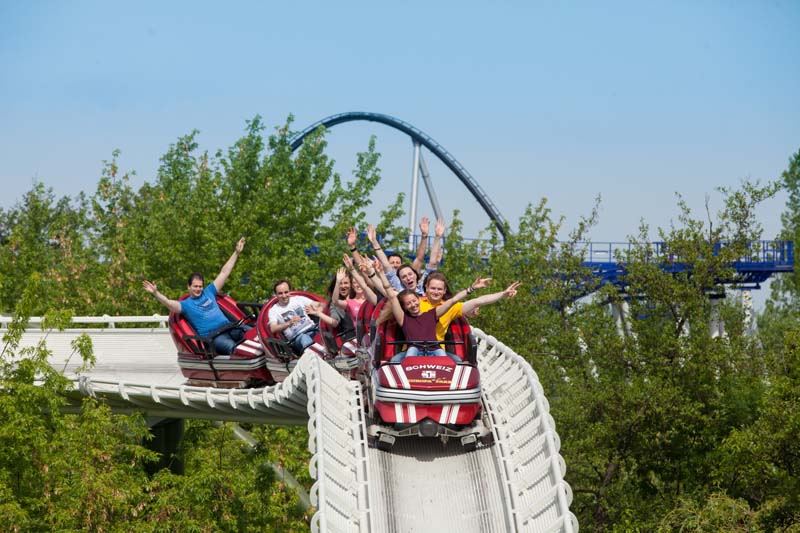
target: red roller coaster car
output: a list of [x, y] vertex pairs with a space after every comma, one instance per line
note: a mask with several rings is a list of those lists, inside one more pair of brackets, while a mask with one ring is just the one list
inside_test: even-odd
[[[326, 353], [323, 357], [343, 375], [349, 379], [356, 379], [359, 368], [359, 360], [357, 356], [356, 330], [352, 329], [345, 331], [338, 327], [334, 328], [323, 321], [320, 321], [320, 330]], [[330, 309], [326, 306], [325, 313], [330, 314]]]
[[[367, 430], [371, 442], [381, 449], [390, 449], [398, 437], [418, 436], [423, 437], [439, 437], [445, 443], [451, 438], [458, 438], [465, 449], [474, 449], [480, 444], [489, 445], [493, 440], [488, 420], [483, 415], [479, 371], [476, 364], [477, 348], [475, 339], [466, 320], [460, 318], [451, 323], [444, 345], [448, 352], [456, 355], [463, 361], [458, 363], [447, 357], [427, 356], [407, 357], [399, 363], [393, 363], [389, 360], [402, 350], [404, 342], [402, 330], [392, 318], [375, 327], [374, 339], [370, 339], [368, 371], [363, 373], [368, 397], [370, 419]], [[372, 315], [373, 325], [386, 300], [378, 303]]]
[[[296, 352], [286, 340], [282, 334], [271, 332], [269, 325], [269, 310], [278, 300], [274, 297], [265, 304], [258, 317], [256, 326], [261, 343], [267, 354], [267, 367], [277, 381], [282, 381], [295, 367], [299, 358], [302, 354]], [[324, 323], [320, 321], [319, 332], [314, 337], [314, 344], [307, 348], [329, 363], [347, 377], [354, 377], [358, 367], [358, 361], [354, 356], [354, 346], [350, 342], [351, 338], [344, 338]], [[320, 296], [313, 293], [302, 291], [291, 291], [291, 296], [303, 296], [327, 306], [326, 300]], [[317, 321], [317, 317], [311, 316], [313, 320]], [[326, 306], [325, 312], [329, 311]]]
[[[178, 353], [178, 363], [182, 373], [191, 385], [231, 388], [270, 385], [275, 383], [275, 379], [266, 367], [266, 356], [257, 336], [255, 324], [261, 304], [236, 302], [231, 296], [218, 294], [216, 300], [224, 314], [232, 321], [231, 328], [242, 324], [254, 327], [245, 333], [245, 340], [236, 347], [232, 355], [217, 355], [210, 337], [199, 336], [182, 314], [170, 313], [169, 318], [170, 332]], [[189, 295], [183, 295], [180, 299], [185, 299]]]

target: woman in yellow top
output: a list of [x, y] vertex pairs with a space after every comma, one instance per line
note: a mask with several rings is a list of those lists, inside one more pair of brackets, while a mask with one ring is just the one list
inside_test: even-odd
[[[479, 307], [495, 303], [503, 299], [515, 296], [522, 282], [514, 282], [506, 290], [478, 297], [462, 302], [456, 303], [448, 310], [439, 317], [436, 326], [437, 339], [443, 341], [452, 320], [462, 316], [472, 316]], [[423, 312], [439, 306], [451, 296], [446, 277], [439, 271], [430, 273], [425, 282], [425, 297], [420, 299], [420, 311]], [[479, 278], [466, 289], [468, 295], [476, 290], [490, 286], [491, 278]]]

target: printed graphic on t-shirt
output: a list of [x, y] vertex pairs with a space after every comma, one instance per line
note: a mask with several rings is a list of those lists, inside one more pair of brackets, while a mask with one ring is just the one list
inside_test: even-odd
[[300, 321], [287, 328], [284, 332], [285, 337], [290, 341], [305, 331], [312, 328], [314, 325], [313, 321], [309, 318], [302, 306], [299, 305], [293, 309], [285, 311], [281, 314], [281, 322], [290, 322], [294, 316], [300, 317]]

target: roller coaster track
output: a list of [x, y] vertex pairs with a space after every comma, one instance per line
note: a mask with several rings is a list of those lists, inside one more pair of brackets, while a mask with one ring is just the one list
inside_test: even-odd
[[[103, 326], [44, 332], [31, 326], [23, 336], [22, 346], [33, 346], [44, 340], [51, 353], [50, 364], [73, 380], [70, 409], [76, 409], [84, 395], [101, 399], [119, 413], [139, 411], [151, 417], [194, 418], [269, 424], [308, 425], [311, 475], [316, 479], [310, 497], [316, 509], [311, 525], [313, 531], [350, 532], [439, 531], [578, 531], [577, 520], [569, 510], [572, 497], [570, 486], [564, 481], [565, 465], [559, 453], [560, 443], [541, 385], [529, 364], [502, 343], [477, 329], [483, 403], [493, 426], [495, 444], [465, 453], [457, 446], [446, 446], [436, 439], [401, 439], [389, 453], [367, 446], [363, 402], [359, 383], [346, 380], [317, 356], [305, 355], [284, 383], [261, 389], [220, 389], [185, 386], [164, 317], [104, 317], [76, 317], [73, 322]], [[91, 337], [97, 363], [89, 373], [78, 373], [80, 363], [69, 343], [83, 332]], [[116, 323], [159, 323], [158, 327], [116, 328]]]
[[496, 226], [501, 235], [506, 239], [507, 227], [507, 222], [492, 201], [464, 166], [460, 163], [441, 145], [428, 135], [414, 126], [406, 122], [388, 115], [369, 112], [346, 112], [327, 117], [315, 123], [293, 136], [289, 143], [293, 151], [301, 146], [305, 138], [321, 126], [329, 128], [339, 124], [355, 121], [367, 121], [380, 123], [391, 127], [408, 135], [415, 141], [426, 147], [454, 173], [478, 202]]

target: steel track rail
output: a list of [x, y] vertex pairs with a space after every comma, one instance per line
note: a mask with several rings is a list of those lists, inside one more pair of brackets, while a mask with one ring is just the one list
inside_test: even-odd
[[[316, 480], [310, 494], [316, 510], [310, 525], [314, 531], [371, 532], [445, 529], [464, 531], [578, 531], [577, 521], [569, 510], [571, 491], [564, 479], [565, 464], [558, 452], [560, 444], [547, 402], [533, 368], [511, 349], [479, 330], [479, 365], [482, 376], [482, 399], [494, 434], [495, 444], [465, 453], [453, 441], [444, 446], [439, 440], [400, 439], [391, 453], [367, 447], [363, 400], [359, 383], [343, 379], [333, 368], [315, 356], [304, 356], [283, 384], [261, 389], [216, 389], [183, 385], [167, 328], [74, 329], [62, 332], [27, 331], [21, 345], [34, 346], [44, 339], [52, 353], [49, 362], [74, 380], [70, 410], [78, 410], [82, 397], [91, 396], [106, 402], [117, 412], [143, 411], [148, 416], [209, 419], [253, 423], [305, 425], [309, 428], [310, 472]], [[98, 362], [92, 371], [76, 374], [79, 365], [69, 343], [82, 333], [90, 335]]]
[[301, 146], [305, 138], [321, 126], [327, 128], [343, 123], [355, 121], [367, 121], [381, 123], [404, 133], [427, 148], [454, 173], [481, 206], [494, 223], [505, 241], [507, 234], [507, 222], [490, 198], [464, 166], [440, 144], [427, 134], [409, 123], [388, 115], [369, 112], [346, 112], [327, 117], [315, 123], [293, 136], [290, 140], [290, 145], [293, 151]]

